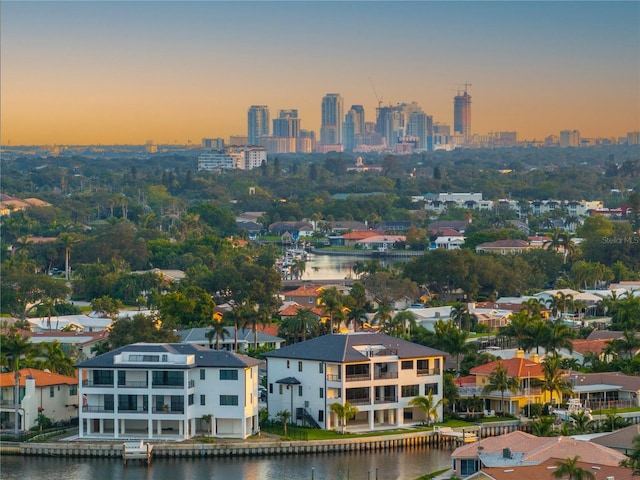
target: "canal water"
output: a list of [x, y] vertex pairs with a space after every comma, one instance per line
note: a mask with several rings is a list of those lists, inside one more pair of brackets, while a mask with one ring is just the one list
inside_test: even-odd
[[408, 480], [413, 480], [422, 475], [450, 467], [450, 450], [426, 447], [416, 447], [394, 450], [304, 455], [274, 456], [266, 457], [154, 459], [149, 467], [142, 461], [132, 461], [125, 467], [121, 459], [81, 458], [24, 457], [2, 455], [0, 459], [0, 475], [3, 480], [32, 480], [36, 479], [57, 480], [191, 480], [312, 480]]
[[353, 267], [356, 262], [363, 264], [368, 261], [375, 260], [379, 261], [383, 267], [390, 265], [399, 265], [409, 260], [408, 258], [381, 257], [381, 258], [361, 256], [339, 256], [311, 253], [305, 264], [306, 268], [301, 280], [331, 280], [356, 279]]

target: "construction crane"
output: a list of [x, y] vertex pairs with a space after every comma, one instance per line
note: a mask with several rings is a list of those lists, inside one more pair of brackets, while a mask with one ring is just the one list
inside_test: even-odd
[[382, 105], [383, 101], [382, 97], [381, 97], [378, 95], [372, 80], [370, 76], [369, 79], [369, 80], [375, 95], [378, 103], [378, 109], [380, 109]]
[[[464, 88], [464, 93], [467, 94], [467, 88], [473, 85], [465, 81], [465, 83], [457, 83], [456, 85], [462, 86], [463, 84]], [[459, 93], [459, 88], [458, 90], [458, 95]]]

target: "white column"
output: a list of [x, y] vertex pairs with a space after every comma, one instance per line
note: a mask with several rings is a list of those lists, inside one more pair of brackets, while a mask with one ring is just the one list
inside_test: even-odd
[[79, 438], [83, 438], [84, 434], [84, 421], [87, 420], [82, 417], [82, 414], [80, 414], [79, 429]]
[[197, 419], [193, 418], [189, 420], [191, 425], [190, 426], [190, 437], [195, 437], [196, 435], [196, 420]]
[[404, 423], [403, 411], [402, 407], [399, 407], [396, 409], [397, 413], [397, 419], [396, 417], [397, 422], [396, 424], [401, 427]]
[[120, 432], [119, 425], [119, 420], [114, 418], [113, 422], [114, 428], [114, 438], [119, 438], [119, 430]]
[[184, 421], [182, 420], [178, 422], [179, 428], [179, 436], [184, 438], [184, 430], [185, 428]]
[[148, 420], [148, 435], [150, 439], [153, 438], [153, 421], [151, 417], [149, 417]]
[[99, 421], [99, 432], [100, 434], [104, 434], [104, 419], [101, 418]]
[[369, 425], [369, 429], [372, 430], [374, 429], [374, 418], [375, 412], [373, 411], [369, 411], [368, 414]]
[[383, 424], [384, 422], [384, 410], [378, 410], [375, 412], [376, 416], [376, 420], [378, 423], [379, 424]]
[[91, 434], [91, 423], [93, 420], [92, 418], [88, 418], [87, 421], [87, 428], [86, 433], [87, 431], [87, 436], [90, 436]]
[[120, 419], [120, 430], [123, 435], [126, 435], [125, 421], [124, 419]]
[[159, 419], [157, 420], [156, 421], [157, 435], [160, 437], [162, 434], [162, 420]]

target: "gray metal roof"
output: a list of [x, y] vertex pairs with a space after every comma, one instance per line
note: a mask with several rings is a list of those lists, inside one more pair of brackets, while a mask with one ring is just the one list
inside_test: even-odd
[[354, 348], [355, 346], [382, 345], [388, 349], [396, 351], [399, 358], [419, 358], [448, 355], [447, 353], [431, 348], [386, 335], [375, 333], [361, 333], [357, 333], [324, 335], [316, 338], [284, 347], [264, 354], [265, 357], [323, 361], [344, 363], [348, 362], [369, 361], [368, 357]]
[[195, 355], [195, 364], [189, 365], [180, 365], [149, 362], [118, 364], [117, 368], [128, 369], [188, 369], [200, 367], [231, 368], [244, 368], [258, 365], [263, 362], [256, 359], [224, 350], [213, 350], [196, 345], [182, 343], [178, 344], [160, 344], [138, 343], [122, 347], [77, 364], [77, 368], [115, 368], [114, 360], [117, 355], [124, 352], [159, 353]]

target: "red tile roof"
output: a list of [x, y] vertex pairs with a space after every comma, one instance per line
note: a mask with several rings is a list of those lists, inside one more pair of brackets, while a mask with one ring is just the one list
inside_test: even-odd
[[360, 240], [379, 235], [382, 232], [370, 230], [372, 231], [366, 230], [368, 231], [359, 231], [349, 232], [342, 235], [342, 238], [346, 240]]
[[581, 339], [573, 340], [573, 350], [578, 353], [583, 354], [590, 352], [598, 354], [602, 354], [603, 350], [611, 340], [609, 339], [587, 340]]
[[506, 370], [509, 377], [524, 378], [528, 376], [534, 377], [542, 377], [543, 375], [541, 365], [533, 360], [521, 358], [513, 358], [511, 359], [503, 359], [494, 361], [480, 366], [474, 367], [469, 371], [473, 375], [489, 375], [492, 373], [500, 362]]
[[295, 303], [288, 306], [280, 312], [280, 317], [287, 317], [296, 316], [301, 309], [306, 308], [311, 310], [315, 314], [320, 317], [323, 315], [323, 309], [319, 307], [315, 306], [305, 307], [296, 303]]
[[[566, 460], [563, 458], [551, 458], [546, 461], [538, 465], [517, 466], [503, 467], [482, 468], [482, 472], [495, 480], [554, 480], [553, 474], [556, 470], [555, 465], [556, 462]], [[594, 463], [590, 463], [578, 461], [576, 465], [585, 470], [592, 472], [597, 480], [600, 479], [614, 478], [617, 480], [634, 480], [633, 471], [634, 470], [616, 466], [599, 465]]]
[[[63, 384], [70, 385], [78, 385], [78, 379], [74, 377], [52, 373], [30, 368], [19, 369], [19, 382], [20, 386], [25, 386], [26, 382], [26, 377], [33, 376], [36, 382], [36, 387], [41, 387], [59, 385]], [[13, 386], [15, 381], [13, 372], [9, 372], [0, 374], [0, 387], [4, 387]]]
[[304, 285], [294, 290], [284, 292], [285, 297], [314, 296], [319, 296], [323, 288], [317, 285], [311, 286]]

